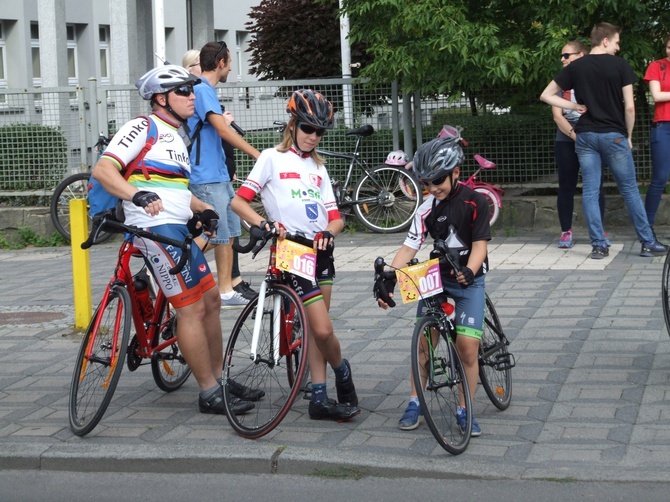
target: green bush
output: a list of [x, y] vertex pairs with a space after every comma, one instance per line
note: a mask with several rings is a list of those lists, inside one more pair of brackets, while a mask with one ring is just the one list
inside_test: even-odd
[[67, 169], [67, 142], [59, 128], [32, 124], [13, 124], [0, 127], [0, 191], [20, 191], [53, 188], [64, 176]]

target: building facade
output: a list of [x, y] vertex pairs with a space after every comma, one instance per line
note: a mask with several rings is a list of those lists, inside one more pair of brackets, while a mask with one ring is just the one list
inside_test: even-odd
[[245, 26], [249, 9], [261, 0], [0, 0], [0, 89], [39, 88], [85, 85], [89, 78], [96, 78], [100, 84], [117, 85], [131, 84], [146, 71], [159, 63], [159, 56], [170, 62], [180, 64], [184, 52], [191, 48], [198, 48], [208, 41], [225, 40], [233, 57], [233, 69], [229, 80], [256, 80], [247, 73], [249, 55], [246, 51], [250, 37]]

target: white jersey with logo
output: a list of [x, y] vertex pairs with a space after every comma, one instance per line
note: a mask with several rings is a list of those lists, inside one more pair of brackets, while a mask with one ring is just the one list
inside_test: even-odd
[[302, 232], [309, 239], [313, 239], [316, 233], [325, 229], [329, 222], [340, 217], [328, 173], [325, 166], [316, 164], [311, 157], [303, 157], [293, 151], [280, 152], [275, 148], [263, 151], [237, 194], [250, 202], [256, 194], [260, 194], [262, 202], [270, 220], [282, 223], [290, 233]]
[[[161, 115], [153, 113], [151, 117], [157, 128], [157, 140], [145, 155], [144, 160], [150, 179], [145, 178], [139, 166], [135, 168], [134, 172], [128, 179], [129, 183], [141, 190], [155, 192], [163, 201], [164, 211], [155, 216], [148, 215], [143, 208], [138, 207], [128, 200], [123, 202], [126, 224], [144, 228], [164, 224], [185, 224], [193, 216], [190, 208], [191, 193], [188, 189], [190, 174], [190, 161], [188, 151], [178, 131], [178, 124]], [[138, 117], [126, 123], [113, 137], [103, 156], [114, 163], [119, 169], [123, 169], [137, 157], [146, 145], [149, 127], [148, 121], [143, 117]]]

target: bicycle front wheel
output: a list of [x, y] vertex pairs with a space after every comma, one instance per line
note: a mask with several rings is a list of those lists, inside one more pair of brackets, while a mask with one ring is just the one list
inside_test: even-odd
[[364, 174], [357, 183], [354, 189], [354, 211], [356, 216], [362, 224], [372, 231], [379, 233], [392, 233], [404, 230], [410, 226], [412, 219], [422, 200], [422, 193], [416, 181], [406, 170], [391, 166], [381, 165]]
[[69, 420], [72, 431], [79, 436], [85, 436], [99, 423], [111, 400], [119, 380], [126, 354], [132, 322], [129, 294], [123, 286], [112, 285], [106, 301], [98, 306], [84, 336], [76, 361], [70, 388], [69, 407]]
[[479, 193], [485, 196], [487, 200], [489, 208], [490, 225], [493, 225], [497, 220], [499, 216], [500, 212], [500, 201], [498, 195], [492, 190], [486, 187], [478, 186], [474, 190]]
[[152, 351], [151, 363], [152, 373], [157, 386], [165, 392], [172, 392], [181, 387], [191, 374], [191, 370], [179, 348], [176, 337], [177, 331], [177, 320], [176, 313], [168, 301], [164, 298], [159, 319], [159, 323], [155, 331], [152, 345], [153, 349], [167, 340], [174, 340], [172, 344], [159, 351]]
[[456, 415], [459, 404], [459, 397], [463, 400], [466, 410], [472, 410], [470, 394], [463, 366], [455, 346], [445, 333], [440, 332], [438, 317], [424, 317], [417, 324], [414, 331], [411, 350], [412, 374], [422, 410], [427, 424], [438, 443], [447, 451], [455, 455], [462, 453], [468, 447], [471, 431], [471, 413], [469, 413], [465, 429], [460, 428]]
[[[69, 201], [75, 199], [88, 199], [88, 184], [91, 174], [86, 172], [74, 174], [68, 177], [59, 183], [55, 189], [51, 199], [50, 212], [51, 221], [56, 229], [63, 237], [69, 241], [71, 237], [70, 220], [70, 212]], [[100, 243], [105, 241], [111, 237], [112, 233], [101, 231], [98, 235], [96, 243]], [[89, 230], [91, 226], [91, 220], [89, 217]]]
[[[224, 398], [228, 419], [233, 429], [243, 437], [251, 439], [259, 438], [273, 430], [286, 416], [301, 389], [308, 365], [307, 354], [309, 340], [308, 322], [302, 301], [292, 289], [283, 284], [275, 284], [268, 287], [260, 310], [258, 306], [259, 297], [254, 298], [243, 310], [235, 324], [225, 351], [223, 373], [225, 382], [232, 380], [248, 387], [265, 391], [264, 397], [255, 403], [255, 408], [243, 415], [235, 415], [232, 409], [231, 396], [226, 387]], [[252, 357], [254, 326], [256, 322], [259, 326], [255, 355]]]
[[668, 254], [665, 259], [662, 276], [662, 303], [666, 329], [670, 335], [670, 254]]
[[490, 400], [498, 409], [503, 410], [508, 409], [512, 396], [512, 379], [511, 370], [514, 365], [513, 356], [508, 352], [507, 340], [504, 336], [499, 318], [492, 302], [487, 294], [486, 299], [485, 319], [479, 353], [479, 375], [482, 386]]

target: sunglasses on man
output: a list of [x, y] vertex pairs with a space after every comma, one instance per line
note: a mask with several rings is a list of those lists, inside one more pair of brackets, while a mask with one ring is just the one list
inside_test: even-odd
[[563, 59], [567, 59], [572, 55], [576, 55], [580, 53], [578, 52], [572, 52], [568, 53], [565, 53], [561, 54], [561, 58]]
[[325, 133], [326, 130], [322, 128], [316, 128], [310, 125], [302, 123], [298, 123], [298, 127], [306, 134], [309, 135], [316, 133], [317, 136], [322, 137]]
[[190, 96], [194, 91], [192, 85], [183, 85], [173, 89], [174, 93], [179, 96], [186, 97]]

